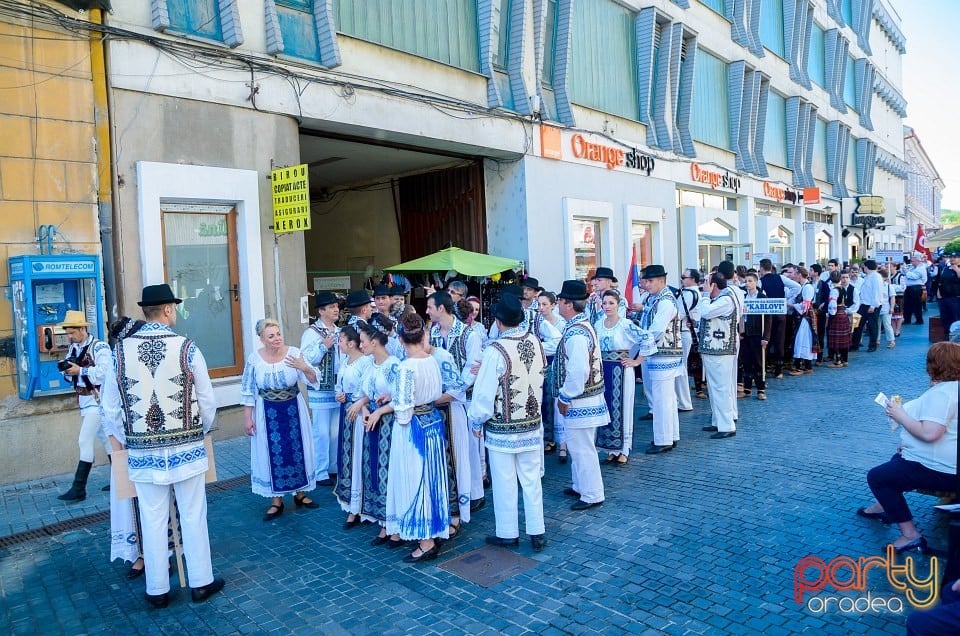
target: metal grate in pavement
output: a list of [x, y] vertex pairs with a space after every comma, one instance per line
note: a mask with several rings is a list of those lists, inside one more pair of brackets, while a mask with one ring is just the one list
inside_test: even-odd
[[509, 550], [494, 546], [483, 546], [441, 564], [437, 567], [485, 588], [489, 588], [503, 581], [538, 565], [537, 561], [517, 554]]
[[[9, 547], [57, 535], [84, 527], [108, 521], [110, 517], [109, 510], [106, 510], [50, 524], [46, 524], [39, 528], [24, 531], [0, 537], [0, 549]], [[245, 485], [249, 485], [249, 474], [207, 484], [207, 492], [222, 492]]]

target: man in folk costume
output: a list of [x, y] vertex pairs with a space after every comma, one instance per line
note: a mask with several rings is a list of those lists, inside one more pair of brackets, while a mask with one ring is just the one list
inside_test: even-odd
[[644, 391], [653, 421], [653, 440], [645, 452], [650, 455], [672, 450], [679, 440], [679, 422], [676, 386], [676, 378], [685, 372], [683, 361], [683, 346], [676, 298], [666, 284], [666, 272], [662, 265], [649, 265], [641, 271], [641, 283], [647, 293], [640, 318], [640, 327], [650, 332], [657, 346], [657, 352], [645, 358], [641, 366]]
[[140, 303], [147, 323], [138, 331], [120, 341], [115, 350], [116, 376], [111, 369], [102, 387], [102, 405], [111, 447], [118, 451], [125, 442], [128, 449], [128, 475], [135, 486], [140, 506], [146, 580], [146, 600], [155, 608], [167, 607], [170, 587], [168, 568], [168, 531], [171, 484], [175, 492], [193, 602], [203, 602], [223, 588], [224, 580], [213, 576], [208, 535], [205, 479], [208, 463], [204, 440], [216, 417], [216, 402], [204, 357], [193, 342], [173, 332], [177, 316], [176, 305], [182, 302], [166, 284], [145, 286]]
[[610, 418], [604, 397], [604, 387], [601, 363], [601, 350], [597, 335], [585, 311], [588, 297], [586, 286], [582, 281], [565, 280], [558, 296], [558, 305], [561, 316], [567, 321], [554, 363], [554, 374], [558, 389], [556, 418], [561, 418], [567, 434], [567, 446], [572, 466], [572, 488], [564, 489], [564, 494], [580, 499], [571, 506], [571, 510], [584, 510], [602, 505], [605, 497], [595, 441], [597, 427], [609, 424]]
[[391, 287], [385, 283], [379, 283], [374, 289], [373, 296], [375, 309], [375, 313], [379, 313], [389, 317], [392, 304]]
[[359, 323], [368, 322], [373, 312], [373, 308], [370, 295], [366, 290], [361, 289], [352, 291], [347, 296], [345, 302], [345, 307], [349, 315], [347, 325], [359, 328]]
[[337, 324], [339, 317], [339, 305], [335, 294], [329, 291], [321, 291], [314, 297], [318, 320], [306, 330], [302, 336], [300, 346], [303, 357], [317, 370], [318, 389], [308, 388], [309, 405], [312, 421], [312, 433], [314, 445], [315, 463], [313, 478], [319, 486], [333, 486], [338, 467], [337, 450], [339, 438], [339, 427], [340, 405], [335, 398], [336, 373], [339, 367], [338, 342], [339, 328]]
[[485, 348], [476, 381], [468, 415], [475, 436], [479, 438], [482, 431], [489, 454], [488, 465], [491, 473], [496, 531], [495, 536], [487, 536], [486, 543], [513, 547], [519, 544], [519, 531], [517, 482], [522, 490], [526, 530], [534, 550], [539, 552], [546, 544], [542, 497], [543, 439], [541, 403], [546, 359], [540, 342], [534, 335], [519, 328], [524, 312], [520, 302], [512, 296], [506, 296], [494, 306], [493, 313], [500, 330], [500, 338]]
[[[602, 298], [603, 292], [609, 289], [613, 289], [613, 285], [618, 282], [611, 267], [598, 267], [591, 281], [592, 292], [588, 299], [587, 310], [591, 325], [604, 316], [602, 305]], [[619, 318], [625, 318], [628, 310], [626, 301], [621, 294], [618, 312]]]
[[[473, 387], [476, 377], [471, 371], [472, 367], [480, 361], [482, 356], [482, 335], [476, 330], [470, 329], [456, 316], [453, 298], [446, 291], [438, 291], [427, 297], [427, 315], [434, 323], [430, 331], [430, 345], [444, 349], [452, 355], [456, 369], [467, 388], [467, 409], [472, 398]], [[470, 436], [470, 451], [469, 460], [471, 472], [470, 497], [470, 511], [475, 512], [485, 506], [483, 479], [484, 472], [483, 449], [481, 442], [467, 431], [462, 431], [458, 433]]]
[[701, 301], [701, 318], [699, 326], [699, 344], [708, 386], [712, 415], [712, 424], [702, 429], [714, 433], [711, 438], [722, 439], [734, 436], [736, 432], [734, 416], [737, 351], [739, 313], [737, 298], [727, 284], [726, 278], [716, 271], [709, 278], [709, 298]]
[[[693, 346], [693, 339], [696, 335], [696, 326], [700, 318], [700, 272], [695, 268], [688, 268], [681, 273], [681, 288], [677, 295], [678, 320], [680, 324], [683, 349], [682, 354], [683, 371], [675, 378], [675, 388], [678, 404], [678, 411], [693, 411], [693, 404], [691, 398], [688, 360]], [[702, 374], [698, 373], [694, 378], [694, 387], [698, 398], [706, 398], [703, 383]]]
[[98, 393], [105, 376], [112, 365], [109, 345], [95, 338], [88, 333], [89, 324], [81, 311], [71, 310], [66, 313], [64, 322], [60, 326], [66, 331], [70, 344], [64, 362], [67, 366], [63, 372], [65, 380], [71, 383], [77, 396], [81, 418], [81, 425], [78, 441], [80, 456], [71, 488], [57, 498], [73, 504], [86, 499], [86, 484], [95, 456], [95, 443], [98, 438], [106, 445], [106, 437], [103, 433]]

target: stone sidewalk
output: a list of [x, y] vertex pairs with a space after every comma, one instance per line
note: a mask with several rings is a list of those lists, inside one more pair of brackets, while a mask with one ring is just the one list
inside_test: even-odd
[[[898, 536], [895, 529], [857, 517], [853, 511], [871, 501], [864, 473], [893, 454], [898, 442], [880, 408], [871, 401], [878, 391], [912, 398], [925, 390], [926, 327], [908, 326], [896, 349], [854, 354], [847, 370], [816, 369], [815, 374], [770, 381], [769, 401], [741, 400], [738, 436], [727, 440], [712, 440], [700, 428], [709, 422], [709, 404], [698, 399], [694, 412], [681, 415], [682, 440], [676, 451], [652, 457], [641, 453], [650, 440], [649, 422], [637, 422], [634, 453], [627, 467], [603, 467], [607, 499], [604, 507], [573, 513], [561, 491], [569, 484], [569, 468], [548, 455], [543, 497], [550, 545], [537, 555], [525, 541], [517, 551], [538, 565], [486, 590], [436, 566], [483, 545], [484, 536], [493, 533], [493, 510], [489, 504], [436, 561], [418, 566], [400, 562], [405, 552], [369, 546], [374, 529], [368, 526], [342, 531], [343, 516], [332, 496], [314, 492], [322, 507], [314, 511], [288, 511], [270, 525], [259, 520], [267, 504], [244, 486], [209, 492], [209, 522], [215, 571], [227, 580], [226, 590], [206, 604], [192, 605], [187, 591], [175, 589], [168, 610], [148, 610], [142, 598], [144, 580], [126, 581], [124, 564], [109, 562], [108, 524], [99, 522], [31, 541], [0, 542], [0, 631], [11, 633], [158, 633], [447, 634], [794, 634], [902, 633], [908, 605], [877, 568], [867, 578], [870, 596], [901, 599], [905, 613], [816, 611], [794, 601], [794, 566], [802, 557], [882, 556], [884, 545]], [[94, 470], [86, 502], [69, 507], [56, 499], [73, 477], [68, 475], [0, 488], [3, 513], [0, 535], [9, 535], [104, 511], [109, 499], [97, 489], [108, 479], [105, 466]], [[248, 473], [250, 441], [241, 438], [216, 442], [219, 478], [226, 480]], [[947, 525], [928, 496], [907, 495], [919, 527], [933, 546], [945, 547]], [[868, 594], [827, 590], [817, 596], [854, 597]], [[915, 556], [923, 572], [929, 558]]]

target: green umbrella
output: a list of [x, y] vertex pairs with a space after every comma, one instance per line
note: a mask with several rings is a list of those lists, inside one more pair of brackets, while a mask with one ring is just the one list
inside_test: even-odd
[[454, 247], [449, 247], [432, 254], [404, 263], [385, 268], [386, 272], [421, 272], [444, 271], [452, 270], [462, 275], [479, 277], [488, 276], [504, 271], [521, 267], [522, 263], [518, 260], [473, 252]]

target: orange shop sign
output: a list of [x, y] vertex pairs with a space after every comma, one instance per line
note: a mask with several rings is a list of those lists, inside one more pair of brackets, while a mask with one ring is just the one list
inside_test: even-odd
[[762, 190], [764, 197], [778, 201], [786, 201], [795, 204], [800, 204], [807, 205], [820, 203], [820, 192], [819, 188], [805, 188], [801, 190], [795, 190], [769, 182], [764, 182]]
[[712, 189], [720, 188], [729, 189], [737, 192], [741, 186], [741, 181], [739, 176], [735, 173], [731, 173], [727, 171], [721, 172], [710, 170], [697, 163], [691, 163], [690, 170], [691, 178], [694, 182], [708, 184]]
[[[600, 164], [610, 170], [619, 169], [635, 170], [650, 175], [655, 167], [655, 157], [641, 152], [636, 148], [624, 145], [615, 145], [595, 140], [591, 134], [573, 133], [550, 126], [541, 126], [541, 153], [543, 157], [560, 160], [571, 159]], [[568, 144], [563, 143], [565, 139], [569, 139]]]

